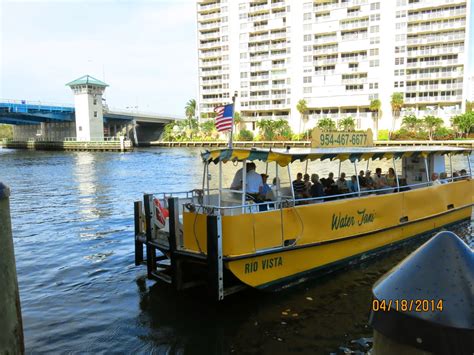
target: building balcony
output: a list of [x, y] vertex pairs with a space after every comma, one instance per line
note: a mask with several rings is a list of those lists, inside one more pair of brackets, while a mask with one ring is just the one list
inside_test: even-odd
[[343, 30], [348, 29], [359, 29], [366, 28], [369, 26], [369, 22], [368, 20], [366, 21], [357, 21], [351, 22], [341, 23], [339, 27]]
[[408, 51], [407, 53], [407, 57], [410, 58], [421, 56], [432, 55], [448, 54], [457, 53], [463, 53], [464, 51], [464, 46], [454, 46], [452, 47], [444, 47], [432, 49], [427, 49]]
[[217, 85], [222, 84], [223, 80], [221, 79], [217, 79], [215, 80], [201, 80], [201, 85]]
[[432, 96], [409, 98], [405, 98], [404, 102], [408, 104], [413, 103], [429, 103], [450, 102], [458, 102], [462, 101], [462, 95], [454, 95], [450, 96]]
[[273, 33], [270, 35], [271, 39], [275, 40], [276, 39], [286, 39], [287, 35], [287, 33], [285, 32], [276, 32], [278, 33]]
[[338, 40], [337, 36], [326, 36], [328, 37], [315, 38], [313, 42], [315, 44], [320, 44], [337, 43], [338, 41]]
[[316, 49], [313, 50], [313, 54], [325, 54], [338, 53], [338, 46], [333, 46], [335, 47], [327, 47]]
[[367, 60], [367, 56], [365, 56], [359, 55], [359, 56], [341, 57], [341, 62], [344, 63], [351, 63], [363, 61]]
[[466, 22], [467, 21], [463, 20], [462, 21], [450, 22], [428, 25], [421, 25], [411, 26], [407, 28], [407, 32], [410, 33], [423, 32], [427, 32], [443, 30], [450, 29], [460, 29], [465, 27], [466, 26]]
[[270, 46], [268, 45], [261, 45], [259, 46], [249, 46], [248, 48], [248, 52], [253, 53], [268, 51], [270, 48]]
[[211, 58], [218, 57], [222, 56], [222, 51], [220, 50], [216, 50], [218, 51], [204, 51], [206, 52], [201, 51], [199, 55], [200, 58]]
[[205, 43], [203, 44], [199, 44], [199, 48], [202, 49], [204, 49], [217, 48], [221, 46], [221, 42], [219, 41], [214, 41], [212, 42]]
[[221, 25], [221, 22], [219, 21], [215, 21], [217, 22], [199, 23], [198, 25], [198, 29], [201, 30], [219, 29]]
[[409, 38], [407, 39], [407, 43], [408, 45], [417, 44], [440, 43], [444, 43], [459, 40], [464, 40], [465, 35], [461, 33], [457, 34], [449, 35], [425, 36], [421, 37]]
[[217, 3], [204, 4], [200, 4], [198, 11], [199, 12], [209, 11], [212, 10], [219, 9], [221, 4], [220, 2], [215, 2]]
[[200, 33], [199, 35], [199, 39], [202, 40], [210, 39], [215, 38], [219, 38], [221, 34], [220, 35], [220, 31], [214, 31], [216, 32], [211, 32], [203, 34], [204, 33]]
[[330, 64], [337, 64], [338, 60], [337, 58], [332, 58], [330, 59], [322, 59], [314, 61], [313, 60], [313, 64], [314, 66], [318, 66]]
[[260, 15], [249, 16], [248, 19], [249, 22], [255, 21], [256, 22], [264, 20], [268, 20], [270, 17], [270, 15], [268, 14], [258, 14]]
[[461, 65], [457, 59], [451, 59], [447, 60], [427, 61], [415, 62], [406, 64], [407, 68], [418, 68], [433, 67], [455, 65]]
[[228, 89], [221, 89], [223, 88], [215, 89], [217, 88], [211, 89], [201, 88], [201, 94], [211, 95], [216, 94], [220, 94], [226, 92], [228, 92]]
[[350, 41], [367, 39], [368, 38], [368, 34], [367, 33], [363, 33], [361, 34], [350, 34], [342, 35], [342, 41]]
[[223, 70], [210, 70], [208, 71], [201, 71], [201, 77], [212, 76], [221, 75], [223, 74]]
[[367, 83], [367, 78], [354, 78], [350, 79], [341, 79], [342, 84], [363, 84]]
[[215, 60], [211, 61], [205, 61], [207, 62], [201, 61], [200, 66], [202, 68], [207, 68], [214, 67], [222, 65], [223, 61], [221, 60]]
[[267, 34], [263, 34], [265, 35], [261, 35], [253, 36], [249, 37], [248, 42], [250, 43], [255, 42], [268, 41], [270, 40], [270, 36]]
[[250, 85], [250, 91], [254, 92], [259, 91], [267, 91], [271, 89], [271, 86], [268, 84], [264, 84], [266, 85]]
[[430, 13], [420, 14], [408, 14], [407, 18], [408, 22], [420, 21], [424, 21], [432, 19], [443, 19], [453, 17], [463, 16], [466, 15], [466, 9], [453, 9], [455, 10], [443, 11], [438, 11]]
[[277, 49], [286, 49], [287, 47], [287, 46], [286, 42], [279, 42], [281, 43], [272, 44], [270, 45], [270, 49], [274, 50]]
[[314, 4], [313, 9], [315, 12], [319, 12], [324, 11], [331, 10], [339, 8], [339, 3], [335, 2], [337, 3], [330, 3], [326, 4], [322, 3], [318, 3]]
[[199, 14], [198, 17], [198, 21], [204, 21], [214, 19], [218, 19], [221, 15], [220, 11], [218, 12], [216, 12], [208, 14]]
[[262, 5], [251, 6], [249, 7], [248, 12], [250, 14], [258, 12], [265, 12], [270, 11], [268, 4], [260, 4]]

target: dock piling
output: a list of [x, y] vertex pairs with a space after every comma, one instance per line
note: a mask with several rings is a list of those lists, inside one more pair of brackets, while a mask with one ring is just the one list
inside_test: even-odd
[[153, 273], [156, 269], [156, 251], [154, 247], [150, 245], [152, 238], [151, 204], [153, 199], [153, 195], [149, 194], [145, 194], [144, 197], [145, 224], [146, 228], [145, 227], [146, 237], [146, 252], [147, 274], [148, 278], [153, 278]]
[[179, 258], [176, 253], [176, 250], [179, 249], [179, 244], [178, 242], [180, 234], [179, 227], [179, 205], [178, 198], [174, 197], [168, 199], [169, 217], [169, 239], [170, 255], [170, 259], [172, 278], [172, 283], [176, 290], [183, 290], [183, 278], [182, 271], [181, 262]]
[[140, 265], [143, 261], [143, 246], [142, 242], [137, 238], [143, 233], [142, 226], [142, 218], [141, 214], [142, 208], [142, 201], [134, 201], [134, 218], [135, 240], [135, 264], [136, 266]]
[[24, 354], [24, 342], [20, 300], [18, 286], [12, 233], [9, 198], [10, 194], [10, 190], [7, 186], [0, 182], [0, 278], [0, 325], [2, 330], [0, 332], [0, 354]]

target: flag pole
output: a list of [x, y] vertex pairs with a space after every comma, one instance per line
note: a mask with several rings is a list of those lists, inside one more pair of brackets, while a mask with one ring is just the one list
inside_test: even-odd
[[237, 95], [237, 91], [235, 91], [233, 96], [232, 99], [232, 123], [230, 132], [228, 145], [229, 149], [232, 149], [233, 147], [233, 139], [234, 121], [235, 107], [235, 103]]

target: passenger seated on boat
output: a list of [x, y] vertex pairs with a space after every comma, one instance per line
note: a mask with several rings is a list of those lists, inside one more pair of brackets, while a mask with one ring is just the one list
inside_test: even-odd
[[370, 170], [366, 170], [365, 177], [365, 185], [364, 187], [368, 189], [373, 189], [375, 185], [374, 181], [371, 175], [371, 171]]
[[[324, 189], [324, 188], [320, 181], [319, 180], [319, 176], [316, 174], [312, 174], [311, 177], [311, 181], [313, 184], [310, 189], [310, 196], [314, 198], [318, 197], [322, 197], [325, 196]], [[322, 201], [324, 200], [320, 200], [318, 201]]]
[[358, 180], [359, 178], [359, 184], [361, 188], [365, 188], [367, 184], [366, 183], [366, 179], [364, 175], [364, 171], [362, 170], [360, 170]]
[[459, 179], [459, 173], [457, 172], [453, 172], [453, 175], [452, 176], [454, 181], [455, 181]]
[[439, 177], [437, 173], [433, 172], [431, 176], [431, 179], [432, 185], [440, 185], [441, 183], [439, 179]]
[[342, 172], [336, 183], [339, 193], [345, 193], [349, 192], [349, 188], [346, 179], [345, 180], [346, 174], [343, 172]]
[[262, 193], [263, 187], [263, 183], [262, 176], [255, 171], [256, 167], [255, 162], [254, 164], [253, 162], [248, 164], [247, 169], [248, 169], [246, 179], [246, 193], [253, 197], [257, 201], [261, 200], [260, 199], [259, 197]]
[[328, 178], [324, 179], [324, 182], [322, 179], [325, 194], [328, 195], [334, 195], [338, 193], [338, 190], [334, 180], [334, 175], [331, 171], [328, 175]]
[[294, 192], [295, 198], [304, 198], [305, 190], [305, 184], [303, 180], [302, 181], [303, 176], [302, 173], [297, 173], [297, 178], [292, 183], [293, 190]]
[[459, 173], [461, 180], [464, 180], [469, 179], [469, 175], [468, 177], [467, 172], [465, 169], [461, 169]]
[[261, 174], [260, 174], [262, 178], [262, 182], [263, 184], [261, 194], [261, 199], [265, 201], [269, 201], [273, 200], [273, 194], [272, 190], [268, 184], [267, 185], [267, 180], [269, 176], [268, 174], [263, 173]]
[[356, 175], [352, 175], [354, 176], [351, 176], [351, 180], [348, 185], [349, 189], [349, 192], [355, 193], [353, 192], [359, 192], [359, 187], [357, 182], [357, 178]]
[[[242, 188], [243, 173], [243, 169], [241, 168], [236, 172], [230, 187], [230, 189], [235, 190], [241, 190]], [[246, 169], [248, 173], [250, 167], [252, 163], [251, 162], [246, 164]]]
[[388, 187], [388, 185], [386, 179], [382, 174], [382, 169], [380, 168], [376, 168], [376, 173], [373, 178], [374, 184], [374, 188], [377, 189], [382, 189]]
[[448, 182], [447, 173], [445, 172], [441, 172], [439, 175], [439, 179], [441, 183], [442, 184], [446, 184]]
[[310, 189], [312, 185], [311, 181], [310, 180], [310, 175], [306, 173], [305, 173], [303, 178], [305, 186], [305, 190], [304, 195], [308, 196], [309, 198], [310, 194]]
[[386, 178], [387, 185], [391, 187], [396, 187], [397, 185], [395, 172], [393, 168], [389, 168], [388, 173], [385, 178]]

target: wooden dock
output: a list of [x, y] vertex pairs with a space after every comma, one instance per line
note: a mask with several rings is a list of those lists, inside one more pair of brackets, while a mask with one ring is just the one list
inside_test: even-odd
[[[444, 141], [374, 141], [375, 146], [448, 146], [467, 147], [474, 148], [474, 140], [446, 140]], [[297, 147], [302, 148], [311, 146], [311, 141], [233, 141], [233, 147], [244, 148], [259, 147], [274, 148]], [[149, 143], [149, 146], [168, 147], [210, 147], [214, 148], [225, 147], [229, 144], [225, 141], [205, 141], [183, 142], [168, 142], [156, 141]]]
[[130, 140], [126, 140], [122, 141], [118, 140], [90, 141], [89, 142], [68, 140], [66, 141], [36, 141], [32, 140], [26, 141], [20, 141], [4, 140], [0, 142], [0, 147], [14, 149], [50, 150], [61, 151], [112, 151], [116, 152], [127, 151], [133, 151], [133, 146]]

